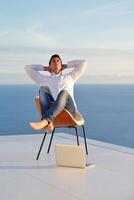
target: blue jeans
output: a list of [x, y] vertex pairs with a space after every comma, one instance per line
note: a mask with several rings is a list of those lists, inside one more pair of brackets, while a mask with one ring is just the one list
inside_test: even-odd
[[42, 119], [47, 119], [48, 122], [51, 122], [64, 108], [67, 109], [75, 118], [76, 112], [77, 112], [72, 98], [68, 92], [67, 90], [62, 90], [58, 95], [56, 100], [55, 101], [49, 88], [50, 87], [42, 86], [41, 86], [39, 90], [39, 98], [41, 107]]

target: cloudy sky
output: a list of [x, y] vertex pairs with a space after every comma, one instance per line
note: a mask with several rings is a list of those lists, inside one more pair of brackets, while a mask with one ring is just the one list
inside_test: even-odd
[[132, 0], [84, 0], [70, 0], [66, 1], [62, 0], [25, 0], [21, 1], [15, 0], [6, 0], [1, 2], [0, 23], [0, 84], [5, 83], [32, 83], [25, 73], [23, 65], [33, 63], [48, 64], [48, 60], [52, 54], [57, 53], [61, 55], [61, 56], [65, 64], [68, 60], [85, 58], [88, 62], [88, 66], [85, 75], [81, 78], [81, 83], [99, 82], [112, 83], [115, 81], [117, 83], [134, 83], [134, 1]]

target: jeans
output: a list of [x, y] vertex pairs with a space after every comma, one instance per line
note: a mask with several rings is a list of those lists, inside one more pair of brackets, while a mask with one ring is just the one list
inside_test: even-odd
[[66, 109], [75, 117], [77, 111], [74, 104], [72, 97], [70, 95], [67, 90], [62, 90], [58, 95], [56, 100], [55, 101], [49, 88], [50, 87], [42, 86], [41, 86], [39, 90], [39, 97], [41, 108], [42, 120], [45, 119], [47, 119], [48, 122], [51, 122], [64, 108]]

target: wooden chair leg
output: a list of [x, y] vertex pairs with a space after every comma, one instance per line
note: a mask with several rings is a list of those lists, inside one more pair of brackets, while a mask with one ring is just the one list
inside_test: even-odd
[[40, 153], [42, 149], [44, 143], [47, 133], [48, 132], [45, 132], [41, 145], [37, 156], [36, 159], [37, 161], [40, 155]]
[[52, 133], [50, 141], [48, 148], [47, 154], [48, 153], [49, 154], [50, 149], [53, 137], [55, 131], [55, 127], [52, 132]]
[[73, 126], [74, 130], [75, 128], [77, 140], [77, 144], [79, 147], [79, 142], [78, 131], [76, 126]]
[[84, 125], [82, 125], [84, 138], [85, 146], [87, 156], [88, 155], [88, 151], [87, 147], [86, 136]]

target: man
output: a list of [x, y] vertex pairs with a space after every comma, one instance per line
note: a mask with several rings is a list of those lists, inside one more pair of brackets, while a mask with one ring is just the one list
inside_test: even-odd
[[[85, 60], [75, 60], [67, 62], [67, 64], [62, 64], [62, 61], [59, 55], [55, 54], [56, 55], [52, 55], [49, 61], [49, 66], [37, 65], [27, 65], [26, 64], [25, 69], [28, 75], [39, 85], [40, 85], [39, 94], [39, 101], [40, 99], [42, 117], [41, 121], [37, 122], [30, 122], [30, 126], [34, 129], [37, 130], [44, 129], [49, 132], [50, 132], [54, 129], [52, 121], [65, 107], [75, 118], [75, 115], [77, 111], [77, 107], [74, 98], [73, 92], [74, 84], [83, 73], [87, 64]], [[64, 73], [66, 74], [61, 73], [67, 68], [73, 69], [70, 71], [72, 72]], [[48, 71], [51, 75], [47, 76], [42, 73], [40, 73], [44, 71]]]

